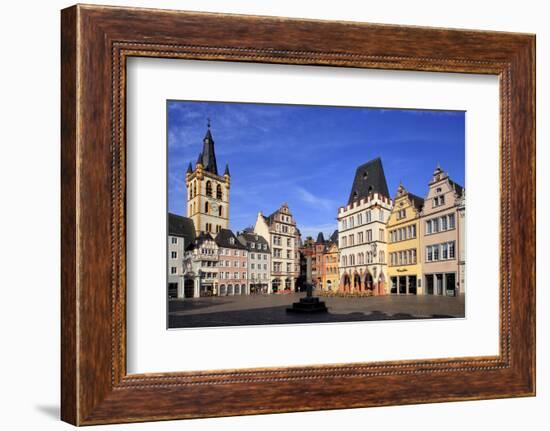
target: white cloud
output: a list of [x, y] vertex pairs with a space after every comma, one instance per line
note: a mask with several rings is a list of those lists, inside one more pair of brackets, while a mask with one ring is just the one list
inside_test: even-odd
[[297, 186], [295, 189], [298, 196], [303, 202], [312, 206], [319, 208], [325, 209], [329, 209], [334, 208], [336, 212], [337, 206], [333, 200], [314, 195], [314, 194], [308, 191], [302, 187]]

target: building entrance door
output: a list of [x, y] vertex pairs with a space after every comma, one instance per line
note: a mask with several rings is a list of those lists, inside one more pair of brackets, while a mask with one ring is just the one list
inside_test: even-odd
[[400, 276], [399, 278], [398, 276], [399, 282], [399, 294], [407, 294], [407, 277], [405, 276]]
[[449, 296], [456, 296], [456, 277], [455, 273], [447, 273], [446, 272], [445, 277], [446, 295]]
[[407, 277], [408, 285], [408, 293], [411, 294], [416, 295], [417, 293], [417, 279], [416, 275], [412, 275]]
[[426, 275], [426, 284], [427, 294], [429, 295], [433, 295], [434, 293], [434, 282], [433, 275], [429, 274], [431, 275]]
[[194, 281], [191, 279], [185, 279], [184, 286], [184, 297], [187, 298], [193, 298], [194, 296]]

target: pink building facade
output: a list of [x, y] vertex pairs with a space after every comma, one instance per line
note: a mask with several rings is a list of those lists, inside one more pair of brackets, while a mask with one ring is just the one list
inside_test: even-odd
[[240, 242], [232, 231], [228, 229], [222, 229], [216, 236], [216, 243], [218, 247], [218, 277], [217, 282], [218, 290], [217, 295], [222, 296], [245, 295], [250, 293], [247, 280], [248, 252], [245, 246]]
[[464, 272], [465, 259], [464, 252], [464, 219], [465, 213], [464, 196], [465, 192], [463, 187], [452, 181], [447, 174], [438, 166], [434, 172], [432, 179], [429, 184], [429, 192], [425, 199], [421, 222], [422, 238], [422, 269], [425, 295], [456, 296], [464, 293], [465, 289]]

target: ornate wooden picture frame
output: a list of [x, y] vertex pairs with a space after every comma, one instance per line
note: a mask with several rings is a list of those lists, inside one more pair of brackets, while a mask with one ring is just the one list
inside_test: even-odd
[[[231, 15], [77, 5], [62, 11], [61, 41], [62, 201], [62, 346], [61, 416], [64, 421], [79, 425], [347, 408], [525, 396], [535, 395], [535, 35]], [[501, 156], [500, 233], [500, 355], [487, 357], [469, 357], [279, 368], [145, 374], [126, 373], [126, 234], [125, 230], [126, 156], [126, 60], [133, 56], [184, 59], [336, 66], [359, 68], [492, 74], [500, 77], [500, 152]]]

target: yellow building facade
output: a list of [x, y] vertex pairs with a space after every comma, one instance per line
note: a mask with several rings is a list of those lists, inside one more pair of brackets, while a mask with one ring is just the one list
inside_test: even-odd
[[339, 281], [339, 252], [338, 245], [334, 242], [329, 242], [325, 251], [322, 256], [322, 264], [323, 268], [322, 273], [322, 290], [327, 291], [335, 291], [338, 289]]
[[420, 218], [424, 200], [408, 192], [401, 183], [394, 199], [394, 205], [387, 224], [388, 240], [388, 272], [390, 288], [390, 293], [399, 295], [406, 294], [422, 294], [421, 241]]

